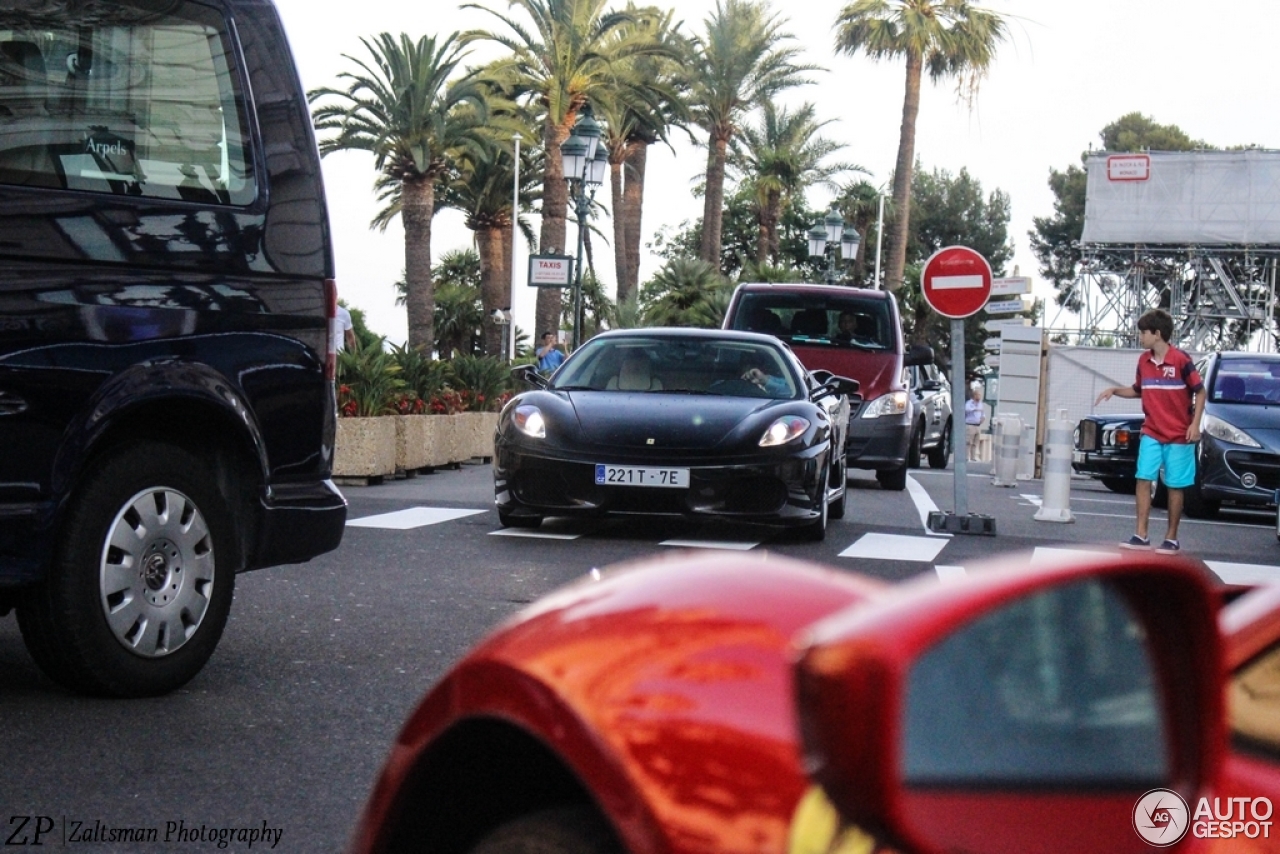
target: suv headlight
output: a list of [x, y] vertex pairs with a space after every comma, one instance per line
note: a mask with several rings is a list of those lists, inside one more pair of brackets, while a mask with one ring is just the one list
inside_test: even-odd
[[1206, 413], [1202, 416], [1201, 428], [1202, 432], [1222, 441], [1254, 448], [1262, 448], [1261, 444], [1238, 428], [1226, 421]]
[[875, 418], [885, 416], [901, 416], [907, 412], [908, 404], [908, 393], [904, 391], [897, 391], [881, 396], [867, 405], [861, 414], [860, 418]]

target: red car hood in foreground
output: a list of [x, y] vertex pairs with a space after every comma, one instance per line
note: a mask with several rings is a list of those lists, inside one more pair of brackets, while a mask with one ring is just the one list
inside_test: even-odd
[[636, 571], [617, 570], [597, 582], [585, 581], [540, 601], [507, 623], [456, 666], [414, 712], [393, 749], [358, 831], [354, 851], [381, 851], [386, 840], [376, 837], [401, 809], [420, 809], [422, 805], [392, 802], [426, 745], [467, 717], [498, 718], [536, 735], [572, 763], [572, 771], [599, 801], [629, 851], [748, 852], [785, 850], [789, 822], [807, 783], [800, 766], [791, 677], [792, 639], [800, 629], [883, 588], [880, 583], [763, 554], [682, 557]]

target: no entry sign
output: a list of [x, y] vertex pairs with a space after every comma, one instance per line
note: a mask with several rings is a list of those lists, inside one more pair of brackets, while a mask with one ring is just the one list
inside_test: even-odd
[[922, 272], [922, 291], [927, 302], [938, 313], [953, 319], [964, 318], [974, 314], [985, 306], [992, 291], [992, 271], [987, 261], [979, 252], [963, 246], [949, 246], [936, 251], [927, 261]]

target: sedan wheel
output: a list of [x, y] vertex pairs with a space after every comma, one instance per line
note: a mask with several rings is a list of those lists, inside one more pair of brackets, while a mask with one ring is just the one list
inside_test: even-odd
[[939, 442], [928, 452], [928, 461], [931, 468], [943, 469], [947, 466], [951, 453], [952, 423], [948, 421]]

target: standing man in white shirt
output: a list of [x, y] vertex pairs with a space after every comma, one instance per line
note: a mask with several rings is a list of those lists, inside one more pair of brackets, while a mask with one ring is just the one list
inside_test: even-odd
[[357, 344], [352, 318], [348, 309], [339, 304], [336, 309], [336, 321], [333, 333], [333, 351], [338, 352], [345, 350], [356, 350]]

